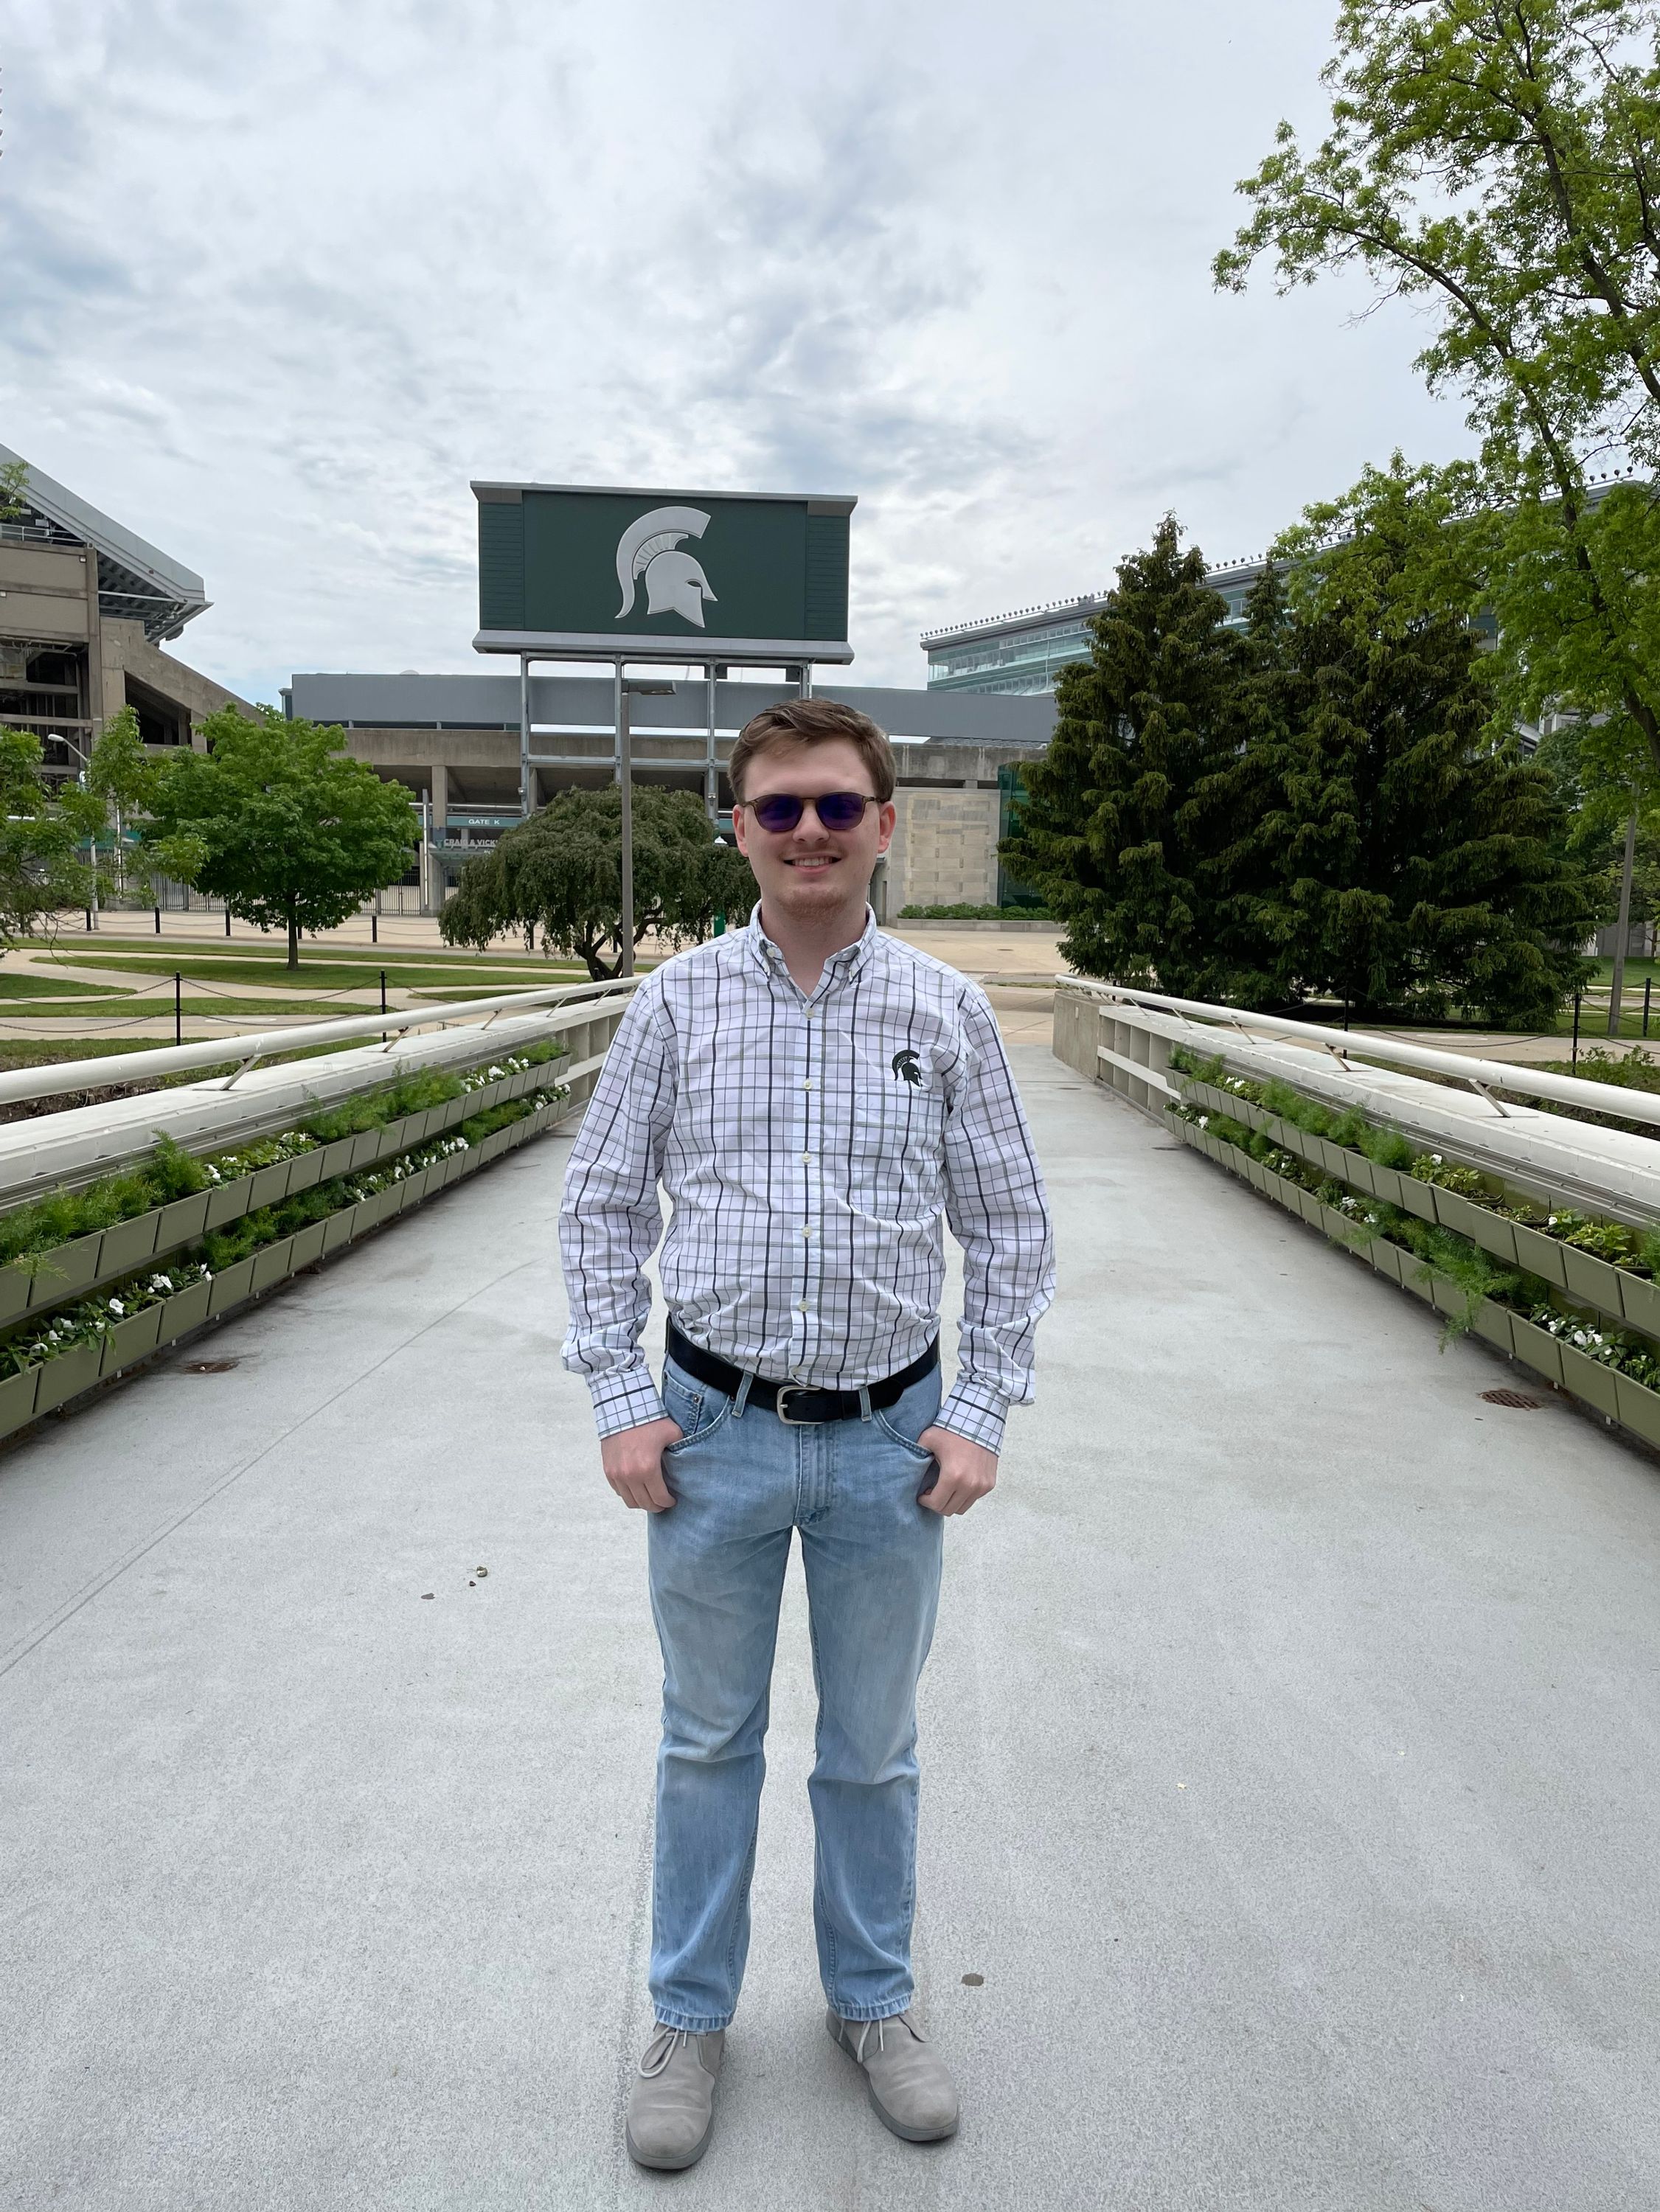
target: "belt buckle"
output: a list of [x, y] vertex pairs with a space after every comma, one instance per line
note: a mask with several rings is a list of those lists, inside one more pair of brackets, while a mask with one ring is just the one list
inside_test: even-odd
[[794, 1395], [813, 1395], [812, 1386], [806, 1386], [796, 1383], [777, 1385], [774, 1409], [778, 1419], [786, 1425], [819, 1425], [823, 1424], [803, 1419], [795, 1418], [786, 1409], [786, 1399]]

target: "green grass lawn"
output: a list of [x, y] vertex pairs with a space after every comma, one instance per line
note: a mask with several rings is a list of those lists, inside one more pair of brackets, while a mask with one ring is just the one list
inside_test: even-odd
[[[505, 972], [477, 962], [449, 967], [388, 962], [371, 965], [308, 959], [297, 972], [257, 960], [192, 957], [148, 957], [58, 954], [52, 964], [72, 969], [87, 967], [170, 981], [175, 972], [197, 981], [231, 986], [239, 984], [321, 993], [378, 989], [383, 968], [389, 985], [402, 988], [428, 988], [443, 991], [453, 981], [463, 981], [501, 991], [553, 986], [588, 980], [584, 968], [526, 962]], [[67, 979], [59, 989], [76, 988]]]
[[[333, 1005], [313, 999], [272, 999], [251, 1000], [205, 996], [192, 993], [183, 998], [184, 1018], [258, 1021], [268, 1017], [295, 1016], [313, 1020], [377, 1012], [375, 1004], [344, 1000]], [[175, 1001], [171, 993], [130, 997], [106, 1017], [112, 1029], [119, 1024], [152, 1019], [173, 1019]], [[32, 1002], [18, 1009], [14, 1019], [41, 1018], [86, 1021], [91, 1011], [83, 1000]]]
[[82, 999], [128, 996], [126, 988], [84, 982], [74, 978], [58, 979], [22, 970], [9, 971], [0, 967], [0, 1000], [48, 997], [71, 990]]

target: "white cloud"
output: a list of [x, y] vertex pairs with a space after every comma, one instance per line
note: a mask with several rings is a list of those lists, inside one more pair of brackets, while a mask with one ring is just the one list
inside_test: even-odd
[[836, 0], [819, 10], [505, 0], [459, 10], [410, 0], [254, 9], [197, 0], [13, 0], [0, 181], [0, 438], [205, 574], [215, 605], [178, 648], [237, 687], [268, 697], [294, 668], [475, 666], [472, 475], [854, 492], [854, 641], [866, 680], [921, 682], [920, 629], [1097, 586], [1170, 506], [1214, 558], [1256, 550], [1308, 499], [1331, 494], [1394, 447], [1441, 454], [1465, 442], [1456, 411], [1423, 397], [1408, 366], [1423, 332], [1403, 311], [1351, 325], [1356, 294], [1215, 295], [1207, 265], [1239, 219], [1231, 185], [1265, 150], [1280, 115], [1314, 121], [1333, 0], [1281, 0], [1274, 9], [1042, 0], [1025, 8]]

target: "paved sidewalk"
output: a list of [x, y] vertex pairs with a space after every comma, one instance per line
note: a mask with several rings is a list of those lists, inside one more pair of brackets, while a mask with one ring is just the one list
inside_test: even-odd
[[1059, 1212], [1063, 1294], [1043, 1331], [1039, 1406], [1015, 1417], [999, 1495], [948, 1531], [948, 1586], [926, 1690], [920, 1966], [927, 2014], [963, 2076], [966, 2119], [956, 2142], [919, 2151], [881, 2132], [821, 2026], [810, 1928], [811, 1686], [797, 1574], [781, 1645], [751, 1972], [708, 2158], [678, 2180], [638, 2176], [620, 2151], [619, 2100], [642, 2035], [649, 1786], [659, 1682], [642, 1574], [642, 1530], [600, 1483], [582, 1395], [560, 1370], [553, 1218], [566, 1141], [541, 1142], [0, 1461], [0, 2204], [9, 2212], [515, 2212], [666, 2203], [730, 2212], [1649, 2212], [1659, 2198], [1660, 1467], [1561, 1406], [1507, 1413], [1480, 1393], [1516, 1376], [1476, 1346], [1438, 1353], [1426, 1311], [1031, 1045], [1015, 1048]]

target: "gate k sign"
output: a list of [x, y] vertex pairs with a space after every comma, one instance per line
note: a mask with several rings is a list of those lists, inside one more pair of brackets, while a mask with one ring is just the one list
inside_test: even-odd
[[848, 662], [854, 657], [847, 638], [849, 518], [854, 498], [474, 483], [479, 520], [479, 651], [566, 658], [626, 656], [630, 659]]

